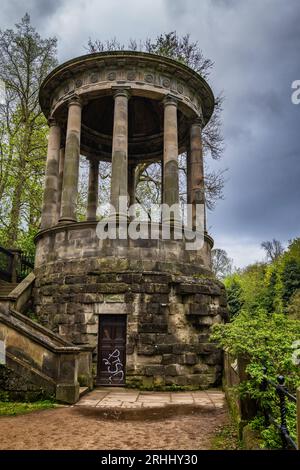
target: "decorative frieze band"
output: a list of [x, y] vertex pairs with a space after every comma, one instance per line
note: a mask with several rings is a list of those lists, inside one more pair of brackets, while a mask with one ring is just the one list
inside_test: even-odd
[[160, 89], [162, 94], [169, 93], [176, 95], [198, 114], [201, 114], [201, 104], [199, 92], [178, 78], [169, 76], [164, 72], [145, 70], [145, 68], [128, 69], [124, 67], [117, 69], [105, 69], [98, 71], [82, 72], [58, 86], [54, 94], [52, 102], [52, 108], [56, 108], [59, 104], [69, 100], [71, 95], [75, 92], [79, 94], [84, 94], [85, 92], [94, 91], [98, 86], [100, 90], [119, 86], [126, 87], [126, 85], [130, 87], [147, 89], [156, 92]]

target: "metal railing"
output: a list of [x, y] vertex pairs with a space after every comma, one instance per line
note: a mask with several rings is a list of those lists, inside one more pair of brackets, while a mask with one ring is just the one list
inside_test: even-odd
[[34, 262], [33, 257], [23, 253], [21, 253], [20, 258], [19, 269], [17, 269], [17, 277], [21, 280], [25, 278], [33, 269], [34, 267]]
[[[285, 378], [281, 375], [277, 377], [277, 383], [267, 378], [266, 373], [267, 372], [266, 368], [263, 368], [264, 376], [261, 385], [261, 391], [267, 391], [268, 387], [272, 387], [275, 391], [278, 398], [279, 414], [280, 414], [279, 421], [270, 413], [268, 409], [263, 410], [267, 424], [273, 424], [278, 430], [281, 436], [282, 444], [283, 449], [298, 449], [298, 445], [292, 438], [289, 431], [287, 423], [287, 400], [297, 405], [297, 398], [289, 392], [285, 385]], [[300, 431], [298, 428], [298, 433]], [[299, 435], [298, 440], [299, 442]]]
[[14, 254], [8, 250], [1, 246], [0, 247], [0, 278], [8, 282], [11, 282], [14, 260]]
[[34, 263], [33, 258], [29, 255], [25, 254], [20, 250], [10, 250], [0, 246], [0, 278], [8, 282], [19, 282], [23, 279], [32, 271], [34, 267]]

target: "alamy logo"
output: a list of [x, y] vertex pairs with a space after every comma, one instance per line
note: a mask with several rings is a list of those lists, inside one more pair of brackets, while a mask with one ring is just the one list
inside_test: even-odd
[[185, 245], [185, 250], [199, 250], [203, 247], [204, 241], [204, 221], [205, 215], [204, 204], [185, 204], [182, 208], [178, 203], [171, 206], [165, 204], [159, 205], [155, 204], [151, 205], [147, 213], [141, 205], [137, 204], [128, 207], [127, 202], [127, 197], [120, 196], [118, 200], [118, 208], [115, 207], [110, 204], [100, 205], [98, 209], [98, 213], [100, 220], [97, 225], [96, 231], [97, 235], [100, 240], [110, 239], [113, 240], [118, 239], [125, 240], [127, 239], [136, 240], [140, 239], [145, 240], [149, 239], [154, 240], [183, 240]]
[[0, 105], [4, 105], [5, 103], [5, 84], [0, 78]]
[[294, 350], [292, 354], [292, 361], [294, 365], [300, 365], [300, 340], [297, 340], [292, 343], [292, 349]]
[[300, 104], [300, 80], [296, 80], [294, 81], [293, 81], [291, 86], [292, 90], [295, 90], [292, 92], [291, 99], [292, 103], [297, 105]]
[[6, 353], [5, 342], [2, 340], [0, 340], [0, 364], [6, 364]]

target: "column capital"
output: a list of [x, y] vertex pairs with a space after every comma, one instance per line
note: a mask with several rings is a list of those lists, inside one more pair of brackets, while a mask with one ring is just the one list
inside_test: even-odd
[[164, 97], [163, 102], [164, 106], [171, 105], [173, 105], [177, 107], [178, 103], [178, 98], [173, 95], [169, 94]]
[[114, 99], [119, 96], [122, 96], [127, 98], [128, 99], [130, 98], [131, 94], [131, 88], [127, 86], [112, 86], [113, 97]]
[[75, 94], [73, 94], [69, 99], [67, 105], [68, 103], [68, 107], [73, 106], [71, 105], [76, 105], [80, 107], [83, 105], [82, 100], [79, 95]]
[[53, 126], [59, 127], [59, 124], [57, 120], [53, 117], [49, 117], [47, 123], [48, 121], [48, 126], [51, 127], [55, 127]]
[[203, 128], [205, 123], [204, 122], [203, 116], [197, 116], [196, 118], [191, 121], [191, 127], [193, 126], [197, 126], [201, 127], [201, 129]]

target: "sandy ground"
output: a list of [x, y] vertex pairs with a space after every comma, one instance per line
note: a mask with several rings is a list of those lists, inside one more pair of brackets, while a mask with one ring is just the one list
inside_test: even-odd
[[223, 409], [213, 412], [182, 416], [158, 420], [128, 421], [108, 420], [96, 415], [86, 415], [74, 407], [64, 407], [56, 409], [34, 412], [30, 414], [13, 417], [0, 417], [0, 449], [13, 450], [17, 449], [69, 450], [110, 450], [114, 449], [129, 450], [149, 450], [153, 449], [172, 450], [193, 450], [210, 449], [212, 439], [216, 432], [217, 428], [228, 422], [227, 412]]

